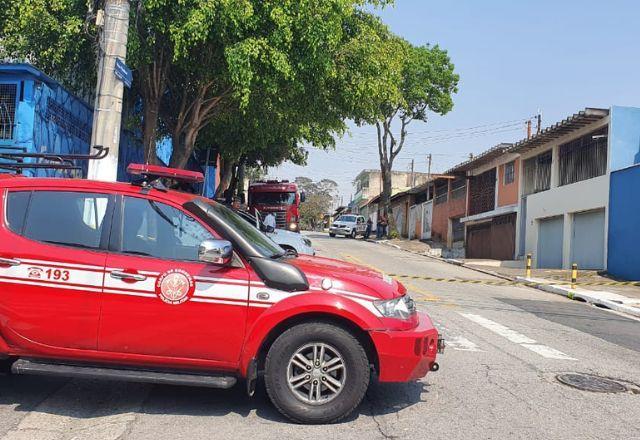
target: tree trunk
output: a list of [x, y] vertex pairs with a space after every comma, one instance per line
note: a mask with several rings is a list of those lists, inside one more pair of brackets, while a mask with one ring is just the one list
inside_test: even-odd
[[[170, 163], [170, 167], [183, 169], [185, 168], [192, 153], [195, 147], [195, 143], [197, 138], [198, 130], [191, 128], [186, 131], [183, 143], [177, 142], [179, 143], [173, 145], [173, 151]], [[175, 141], [176, 136], [174, 136]]]
[[232, 177], [232, 173], [234, 165], [232, 161], [228, 160], [222, 159], [220, 178], [220, 183], [216, 189], [215, 198], [222, 197], [224, 193], [228, 188]]
[[144, 105], [143, 140], [144, 162], [153, 165], [158, 163], [156, 149], [158, 119], [158, 115], [160, 104], [159, 102], [151, 99], [145, 99]]

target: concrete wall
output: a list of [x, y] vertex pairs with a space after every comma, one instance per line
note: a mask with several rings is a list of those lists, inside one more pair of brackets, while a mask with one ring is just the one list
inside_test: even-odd
[[610, 115], [611, 119], [609, 144], [611, 148], [610, 163], [610, 170], [615, 171], [640, 163], [640, 108], [622, 107], [615, 106], [611, 108]]
[[518, 204], [518, 194], [520, 171], [520, 159], [514, 159], [514, 181], [509, 184], [505, 184], [504, 176], [506, 163], [499, 165], [498, 170], [498, 183], [497, 194], [498, 192], [497, 203], [497, 207]]
[[609, 230], [608, 253], [608, 272], [617, 277], [629, 280], [640, 280], [640, 190], [640, 164], [611, 173], [609, 212]]
[[[537, 248], [539, 223], [541, 219], [562, 215], [564, 219], [563, 250], [563, 268], [567, 269], [571, 267], [571, 246], [573, 217], [574, 213], [602, 208], [606, 209], [608, 205], [609, 189], [609, 175], [604, 175], [599, 177], [556, 188], [528, 196], [526, 210], [527, 219], [526, 232], [526, 242], [525, 253], [532, 253], [534, 266], [537, 266]], [[602, 249], [603, 253], [606, 253], [606, 249]]]

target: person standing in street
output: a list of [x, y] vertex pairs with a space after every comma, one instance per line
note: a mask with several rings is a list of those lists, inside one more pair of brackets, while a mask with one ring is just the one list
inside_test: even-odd
[[364, 237], [365, 239], [369, 239], [372, 229], [372, 222], [371, 218], [368, 218], [366, 228]]
[[266, 232], [274, 232], [276, 227], [276, 221], [275, 217], [273, 213], [268, 213], [270, 214], [267, 214], [264, 220], [264, 224], [266, 228]]
[[386, 214], [382, 213], [380, 220], [380, 227], [381, 231], [380, 234], [380, 238], [386, 238], [387, 236], [387, 229], [388, 223], [387, 219]]

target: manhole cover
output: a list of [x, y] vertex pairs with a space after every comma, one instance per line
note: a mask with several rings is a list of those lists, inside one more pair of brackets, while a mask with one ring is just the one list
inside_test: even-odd
[[610, 379], [586, 374], [574, 373], [564, 373], [556, 376], [557, 380], [566, 385], [585, 391], [605, 393], [617, 393], [626, 392], [627, 388], [617, 381]]

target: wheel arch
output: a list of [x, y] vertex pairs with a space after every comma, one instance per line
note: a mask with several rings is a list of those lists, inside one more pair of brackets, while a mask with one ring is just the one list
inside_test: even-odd
[[277, 338], [288, 329], [297, 325], [310, 322], [319, 322], [334, 325], [343, 329], [353, 335], [363, 347], [367, 356], [369, 363], [373, 366], [376, 371], [379, 371], [379, 361], [377, 352], [373, 341], [368, 332], [361, 328], [359, 325], [345, 317], [325, 312], [308, 312], [292, 316], [282, 321], [272, 328], [263, 339], [256, 354], [256, 358], [258, 365], [258, 370], [263, 370], [266, 356], [270, 348]]

